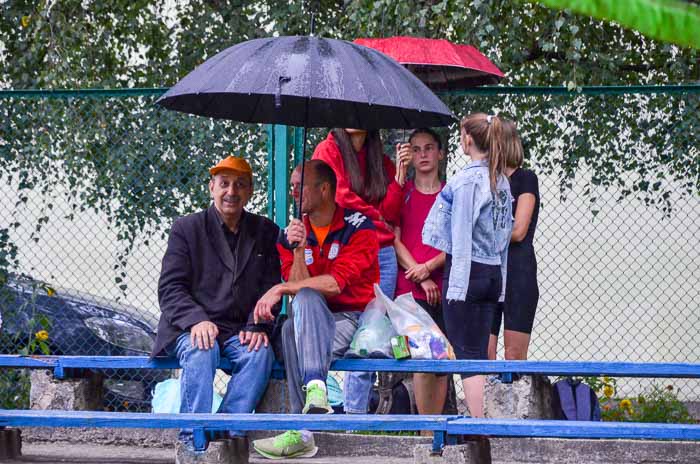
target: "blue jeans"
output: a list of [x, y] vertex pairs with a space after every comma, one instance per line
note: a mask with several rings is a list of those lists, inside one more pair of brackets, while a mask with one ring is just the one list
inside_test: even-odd
[[[344, 387], [344, 409], [346, 413], [356, 413], [363, 414], [368, 412], [369, 402], [372, 387], [376, 377], [375, 373], [365, 372], [349, 372], [345, 374]], [[384, 294], [391, 299], [394, 300], [398, 271], [398, 265], [395, 250], [393, 246], [388, 246], [380, 249], [378, 258], [379, 262], [380, 278], [379, 286]], [[361, 315], [359, 323], [362, 326], [363, 319]]]
[[[181, 392], [180, 413], [211, 413], [213, 394], [212, 386], [221, 355], [230, 361], [232, 368], [232, 377], [228, 384], [226, 393], [217, 413], [252, 413], [265, 391], [270, 377], [274, 356], [271, 347], [262, 347], [257, 351], [248, 352], [247, 346], [241, 346], [238, 335], [228, 338], [221, 349], [218, 343], [210, 350], [201, 350], [191, 345], [189, 332], [184, 332], [168, 348], [168, 353], [177, 357], [182, 369], [180, 380]], [[183, 430], [180, 434], [181, 440], [186, 441], [191, 438], [191, 430]], [[231, 435], [243, 435], [239, 432], [231, 431]]]
[[283, 325], [282, 332], [283, 354], [290, 400], [291, 412], [297, 414], [301, 413], [305, 402], [305, 397], [302, 386], [312, 380], [326, 381], [331, 360], [342, 357], [349, 346], [358, 325], [359, 312], [345, 312], [333, 313], [329, 310], [326, 300], [318, 291], [303, 287], [296, 295], [291, 305], [291, 315]]

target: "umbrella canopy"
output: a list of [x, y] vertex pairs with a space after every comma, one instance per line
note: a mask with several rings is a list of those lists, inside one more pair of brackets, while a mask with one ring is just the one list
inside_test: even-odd
[[395, 37], [374, 39], [368, 38], [355, 39], [355, 43], [375, 49], [393, 58], [405, 66], [430, 88], [436, 90], [459, 90], [476, 86], [497, 83], [505, 76], [489, 59], [472, 46], [455, 44], [447, 40], [402, 36]]
[[447, 106], [417, 78], [394, 60], [375, 50], [345, 41], [305, 36], [287, 36], [251, 40], [231, 47], [217, 54], [196, 68], [161, 97], [157, 103], [169, 109], [205, 116], [255, 123], [273, 123], [304, 127], [342, 127], [368, 129], [446, 126], [455, 120]]

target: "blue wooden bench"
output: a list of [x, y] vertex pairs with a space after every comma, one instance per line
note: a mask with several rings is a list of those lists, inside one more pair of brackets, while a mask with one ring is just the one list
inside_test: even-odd
[[433, 450], [438, 452], [457, 435], [480, 435], [498, 437], [576, 438], [619, 439], [690, 440], [700, 440], [700, 425], [671, 424], [619, 423], [576, 421], [534, 420], [480, 419], [451, 416], [407, 415], [321, 415], [277, 414], [169, 414], [74, 411], [0, 410], [0, 427], [59, 427], [193, 429], [195, 449], [205, 449], [206, 440], [215, 437], [217, 432], [229, 430], [252, 431], [269, 430], [304, 429], [319, 431], [355, 430], [368, 431], [408, 431], [431, 430], [435, 435]]
[[[0, 410], [0, 427], [15, 426], [161, 428], [192, 428], [195, 432], [195, 446], [202, 450], [208, 438], [223, 430], [279, 430], [299, 428], [314, 430], [368, 430], [397, 431], [430, 430], [434, 431], [433, 450], [438, 452], [457, 435], [484, 435], [502, 437], [602, 438], [680, 440], [700, 440], [700, 425], [584, 422], [570, 421], [480, 419], [452, 416], [375, 415], [334, 415], [215, 414], [165, 414], [70, 411]], [[700, 378], [700, 364], [676, 363], [576, 362], [562, 361], [439, 361], [376, 359], [343, 359], [332, 362], [331, 371], [365, 371], [500, 374], [505, 381], [510, 381], [514, 374], [561, 376], [569, 375], [590, 376], [669, 378]], [[56, 378], [66, 378], [85, 370], [142, 369], [179, 369], [177, 360], [168, 358], [89, 356], [32, 356], [0, 355], [0, 368], [52, 369]], [[281, 378], [285, 375], [281, 365], [274, 365], [273, 377]], [[219, 367], [225, 369], [231, 366], [224, 359]]]
[[[498, 374], [504, 376], [520, 375], [579, 376], [638, 377], [645, 378], [700, 378], [700, 364], [680, 363], [583, 362], [571, 361], [524, 361], [420, 360], [370, 359], [340, 359], [331, 363], [331, 370], [338, 371], [424, 372], [433, 373]], [[151, 358], [144, 356], [38, 356], [0, 355], [0, 367], [40, 369], [52, 369], [57, 378], [69, 377], [70, 369], [89, 369], [96, 370], [119, 369], [179, 369], [179, 362], [173, 358]], [[273, 377], [284, 378], [284, 368], [277, 363], [273, 368]], [[219, 367], [223, 369], [231, 368], [229, 362], [223, 358]]]
[[430, 430], [436, 433], [439, 450], [447, 440], [447, 420], [458, 418], [454, 416], [400, 415], [314, 415], [292, 414], [169, 414], [79, 411], [0, 410], [0, 427], [66, 427], [121, 428], [192, 429], [195, 449], [201, 450], [205, 449], [207, 440], [216, 438], [218, 432], [230, 430], [249, 431], [303, 429], [318, 431], [356, 430], [360, 431], [409, 431]]

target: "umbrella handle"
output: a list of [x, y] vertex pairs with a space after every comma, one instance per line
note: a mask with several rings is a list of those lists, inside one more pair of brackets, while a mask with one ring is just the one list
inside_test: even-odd
[[275, 108], [278, 109], [282, 107], [281, 98], [282, 85], [292, 80], [291, 79], [291, 78], [287, 76], [280, 76], [278, 82], [278, 86], [277, 91], [275, 95]]

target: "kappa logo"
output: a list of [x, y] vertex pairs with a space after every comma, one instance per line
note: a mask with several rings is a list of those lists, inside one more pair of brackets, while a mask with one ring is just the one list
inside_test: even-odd
[[358, 212], [356, 212], [351, 215], [344, 218], [346, 222], [350, 223], [351, 224], [355, 227], [357, 227], [361, 225], [367, 219], [367, 217]]

